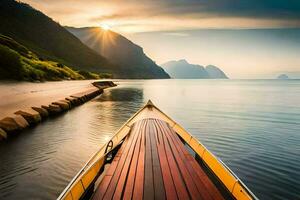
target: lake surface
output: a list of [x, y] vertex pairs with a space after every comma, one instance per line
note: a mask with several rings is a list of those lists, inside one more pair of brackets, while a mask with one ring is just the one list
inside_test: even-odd
[[300, 193], [300, 81], [286, 80], [162, 80], [128, 81], [124, 80], [119, 82], [120, 86], [105, 91], [103, 95], [58, 117], [51, 118], [31, 129], [27, 130], [5, 142], [0, 142], [0, 199], [55, 199], [94, 152], [111, 137], [118, 128], [149, 99], [201, 141], [207, 148], [224, 161], [253, 192], [259, 199], [299, 199]]

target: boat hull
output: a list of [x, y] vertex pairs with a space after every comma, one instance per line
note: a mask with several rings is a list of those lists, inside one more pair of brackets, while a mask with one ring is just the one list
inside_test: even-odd
[[108, 161], [107, 158], [118, 150], [130, 133], [131, 130], [135, 123], [147, 119], [157, 119], [162, 121], [168, 125], [172, 131], [179, 136], [179, 138], [195, 152], [195, 156], [213, 175], [223, 188], [229, 193], [232, 198], [240, 200], [257, 199], [255, 196], [242, 182], [222, 161], [215, 156], [200, 142], [177, 123], [165, 114], [150, 101], [129, 119], [117, 132], [108, 143], [103, 146], [95, 155], [93, 155], [86, 165], [82, 168], [59, 197], [57, 199], [81, 199], [84, 197], [90, 197], [94, 192], [94, 183], [102, 173], [105, 165]]

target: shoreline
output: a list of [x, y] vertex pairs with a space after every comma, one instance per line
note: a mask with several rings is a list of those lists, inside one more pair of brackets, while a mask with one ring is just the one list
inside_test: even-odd
[[[50, 116], [61, 114], [86, 102], [103, 93], [103, 90], [107, 88], [116, 86], [116, 84], [111, 81], [98, 81], [94, 82], [87, 82], [87, 84], [83, 83], [76, 87], [68, 86], [69, 87], [56, 83], [50, 84], [47, 89], [42, 90], [37, 88], [34, 90], [29, 86], [26, 91], [14, 91], [14, 87], [6, 87], [8, 95], [2, 94], [2, 99], [10, 99], [6, 102], [2, 101], [0, 107], [3, 111], [0, 116], [0, 141], [9, 138], [10, 135], [18, 133], [27, 128], [35, 125], [41, 122]], [[62, 87], [59, 88], [53, 88], [56, 84]], [[35, 93], [34, 97], [30, 96]], [[10, 100], [14, 100], [12, 104]], [[11, 84], [17, 84], [16, 82]]]

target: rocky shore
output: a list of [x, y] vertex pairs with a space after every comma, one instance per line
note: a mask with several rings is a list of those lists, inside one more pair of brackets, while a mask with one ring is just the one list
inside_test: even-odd
[[93, 82], [90, 87], [84, 89], [84, 90], [77, 93], [66, 96], [65, 97], [52, 102], [48, 104], [45, 104], [33, 106], [27, 108], [23, 108], [5, 117], [0, 120], [0, 140], [6, 139], [12, 134], [17, 133], [24, 129], [28, 127], [33, 126], [41, 122], [50, 116], [57, 115], [63, 113], [88, 101], [103, 93], [103, 90], [107, 88], [117, 86], [111, 81], [99, 81], [97, 82]]

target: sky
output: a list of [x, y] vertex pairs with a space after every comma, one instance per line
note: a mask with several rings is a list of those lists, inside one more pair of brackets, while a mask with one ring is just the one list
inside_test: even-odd
[[300, 29], [300, 0], [159, 0], [84, 0], [22, 0], [35, 8], [43, 12], [58, 22], [63, 25], [78, 27], [97, 26], [104, 26], [127, 37], [142, 47], [146, 53], [150, 57], [158, 64], [171, 60], [187, 59], [190, 63], [204, 65], [212, 64], [221, 67], [231, 78], [271, 78], [281, 73], [286, 73], [291, 76], [300, 76]]

